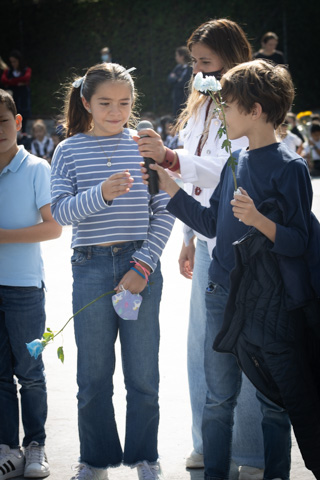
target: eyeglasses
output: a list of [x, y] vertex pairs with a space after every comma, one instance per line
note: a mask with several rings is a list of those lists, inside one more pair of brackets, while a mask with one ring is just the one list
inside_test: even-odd
[[284, 122], [280, 125], [283, 126], [287, 126], [290, 124], [288, 122]]

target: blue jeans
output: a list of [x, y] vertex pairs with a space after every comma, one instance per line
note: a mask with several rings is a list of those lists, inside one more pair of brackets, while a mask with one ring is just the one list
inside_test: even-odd
[[[202, 424], [203, 410], [206, 402], [207, 386], [204, 365], [204, 349], [207, 317], [205, 299], [205, 291], [208, 284], [208, 271], [211, 260], [207, 246], [207, 242], [197, 239], [195, 261], [192, 282], [188, 336], [188, 347], [187, 351], [189, 388], [192, 414], [192, 435], [194, 451], [203, 454], [202, 431]], [[232, 458], [239, 465], [249, 465], [254, 467], [263, 468], [264, 464], [263, 439], [261, 427], [262, 416], [255, 389], [244, 375], [243, 381], [235, 412], [235, 418], [232, 448]], [[212, 343], [208, 342], [208, 356], [213, 355]], [[215, 371], [211, 370], [210, 375], [215, 375]]]
[[45, 442], [45, 424], [47, 416], [47, 396], [43, 362], [41, 356], [36, 359], [31, 357], [25, 344], [42, 337], [45, 327], [45, 296], [43, 288], [31, 287], [20, 287], [0, 286], [0, 444], [5, 444], [13, 448], [19, 448], [19, 409], [16, 383], [14, 377], [15, 376], [21, 386], [20, 392], [21, 398], [21, 413], [25, 436], [22, 445], [27, 446], [32, 441], [36, 441], [43, 446]]
[[[222, 326], [225, 308], [228, 297], [228, 290], [219, 285], [210, 283], [206, 292], [207, 320], [207, 327], [205, 353], [205, 369], [208, 387], [208, 394], [203, 416], [203, 435], [205, 474], [205, 480], [227, 480], [229, 476], [233, 424], [234, 420], [234, 410], [241, 387], [241, 371], [234, 356], [230, 354], [219, 353], [214, 351], [212, 355], [208, 355], [209, 349]], [[265, 466], [264, 479], [269, 480], [276, 478], [288, 480], [290, 471], [291, 427], [288, 415], [285, 411], [268, 400], [260, 394], [257, 394], [261, 407], [263, 417], [262, 424], [264, 443]], [[249, 420], [247, 435], [250, 436], [251, 424]]]
[[[141, 292], [143, 298], [137, 321], [122, 320], [115, 312], [110, 295], [102, 298], [74, 318], [75, 335], [78, 352], [77, 378], [78, 386], [78, 423], [80, 442], [80, 461], [96, 468], [116, 466], [123, 462], [129, 466], [144, 460], [154, 462], [158, 460], [157, 442], [159, 415], [158, 393], [159, 385], [158, 355], [159, 349], [159, 307], [162, 289], [162, 277], [159, 263], [154, 273], [149, 276], [150, 285]], [[142, 242], [128, 242], [106, 247], [80, 247], [75, 249], [72, 258], [73, 282], [73, 308], [74, 312], [105, 292], [113, 290], [131, 266], [130, 262], [135, 252], [140, 246]], [[113, 376], [115, 368], [115, 342], [119, 332], [120, 337], [122, 362], [127, 398], [126, 432], [123, 452], [119, 439], [112, 400], [113, 394]]]

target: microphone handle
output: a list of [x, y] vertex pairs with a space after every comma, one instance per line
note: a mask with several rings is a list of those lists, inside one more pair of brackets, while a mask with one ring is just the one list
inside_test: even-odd
[[148, 175], [149, 173], [148, 186], [148, 190], [150, 195], [154, 195], [159, 193], [158, 178], [158, 173], [154, 170], [150, 169], [148, 165], [157, 163], [152, 159], [147, 157], [144, 157], [145, 167], [147, 170]]

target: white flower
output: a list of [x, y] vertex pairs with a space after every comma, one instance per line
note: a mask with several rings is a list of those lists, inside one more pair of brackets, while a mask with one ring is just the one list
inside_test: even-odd
[[220, 82], [213, 76], [208, 76], [204, 78], [204, 85], [205, 89], [202, 91], [208, 92], [206, 91], [216, 92], [222, 89]]
[[195, 77], [194, 80], [193, 85], [195, 89], [199, 91], [204, 91], [202, 90], [203, 80], [203, 76], [201, 72], [198, 72]]
[[216, 92], [222, 89], [220, 82], [213, 76], [209, 76], [203, 77], [203, 76], [202, 72], [198, 72], [195, 77], [194, 80], [193, 85], [195, 89], [199, 91], [204, 93], [211, 92]]

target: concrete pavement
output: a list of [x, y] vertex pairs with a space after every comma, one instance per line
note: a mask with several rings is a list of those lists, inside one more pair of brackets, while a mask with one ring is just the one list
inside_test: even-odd
[[[190, 290], [191, 282], [179, 275], [177, 260], [182, 241], [181, 224], [177, 221], [162, 258], [164, 281], [160, 320], [161, 326], [160, 370], [161, 377], [160, 388], [160, 411], [159, 448], [163, 470], [167, 480], [203, 480], [203, 470], [185, 470], [185, 458], [192, 449], [191, 434], [191, 415], [189, 402], [186, 367], [186, 344]], [[47, 425], [47, 443], [46, 448], [51, 468], [50, 480], [69, 480], [72, 475], [71, 465], [76, 463], [79, 453], [79, 447], [77, 427], [76, 380], [76, 351], [73, 334], [73, 326], [71, 321], [62, 335], [56, 339], [53, 345], [49, 345], [44, 352], [48, 387], [48, 397], [49, 409]], [[44, 243], [43, 248], [47, 281], [47, 326], [56, 332], [72, 314], [71, 299], [72, 281], [71, 277], [70, 256], [71, 228], [66, 226], [60, 239]], [[124, 439], [125, 407], [125, 392], [120, 359], [119, 344], [117, 341], [117, 362], [114, 380], [115, 385], [114, 404], [121, 439]], [[293, 436], [291, 480], [313, 480], [313, 475], [305, 467]], [[137, 479], [136, 471], [127, 467], [121, 467], [109, 471], [109, 478], [125, 480]], [[314, 211], [320, 219], [320, 179], [314, 179]], [[56, 350], [63, 343], [65, 355], [65, 364], [61, 364], [56, 355]], [[232, 472], [232, 480], [237, 478], [236, 472]]]

